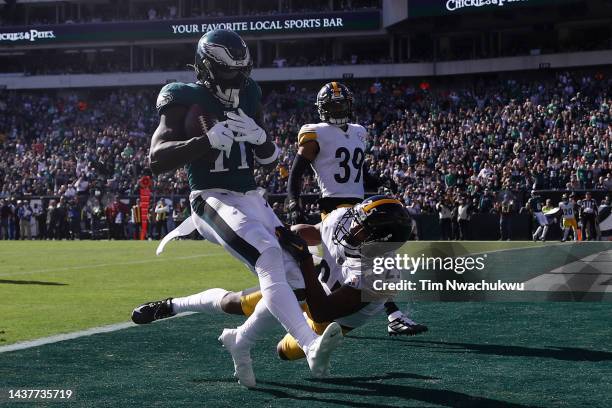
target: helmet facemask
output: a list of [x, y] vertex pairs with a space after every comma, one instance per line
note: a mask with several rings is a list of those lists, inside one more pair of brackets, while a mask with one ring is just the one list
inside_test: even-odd
[[350, 122], [352, 115], [352, 105], [353, 97], [349, 89], [345, 86], [336, 82], [332, 82], [327, 84], [321, 89], [317, 95], [317, 100], [316, 104], [321, 121], [335, 125], [344, 125]]
[[351, 114], [352, 106], [351, 101], [344, 99], [343, 100], [333, 101], [326, 102], [319, 105], [319, 111], [320, 119], [325, 122], [336, 125], [343, 125], [349, 123]]
[[246, 85], [252, 69], [252, 63], [249, 51], [244, 43], [244, 50], [233, 50], [233, 54], [239, 54], [235, 57], [227, 48], [222, 45], [211, 43], [204, 43], [200, 42], [198, 45], [198, 51], [196, 54], [195, 69], [197, 74], [198, 80], [211, 90], [216, 97], [226, 106], [236, 108], [239, 103], [239, 93]]

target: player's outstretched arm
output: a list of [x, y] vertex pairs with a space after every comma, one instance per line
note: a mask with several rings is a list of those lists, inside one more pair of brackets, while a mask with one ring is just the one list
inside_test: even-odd
[[329, 295], [325, 292], [318, 279], [315, 270], [312, 256], [308, 250], [307, 243], [302, 239], [284, 227], [277, 227], [276, 232], [277, 236], [282, 247], [294, 257], [299, 263], [305, 284], [306, 300], [308, 304], [312, 319], [319, 323], [332, 321], [338, 318], [352, 314], [364, 307], [367, 304], [361, 302], [361, 291], [349, 286], [342, 286]]
[[301, 207], [300, 203], [301, 187], [304, 173], [316, 157], [319, 151], [319, 146], [317, 140], [304, 141], [300, 140], [297, 154], [295, 157], [289, 174], [287, 187], [288, 195], [288, 204], [287, 209], [290, 213], [294, 213], [292, 217], [294, 219], [301, 219]]
[[185, 132], [184, 125], [185, 118], [187, 111], [187, 107], [181, 106], [172, 106], [165, 109], [163, 113], [160, 117], [160, 122], [152, 137], [150, 149], [150, 161], [151, 169], [155, 175], [170, 171], [183, 166], [199, 158], [208, 152], [215, 153], [211, 148], [209, 138], [206, 134], [188, 139]]

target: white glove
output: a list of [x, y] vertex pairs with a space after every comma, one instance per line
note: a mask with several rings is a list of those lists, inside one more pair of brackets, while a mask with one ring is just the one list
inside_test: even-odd
[[234, 137], [234, 141], [240, 142], [244, 141], [256, 145], [262, 145], [266, 140], [266, 132], [251, 118], [247, 115], [239, 107], [238, 114], [229, 111], [226, 115], [228, 116], [227, 126], [238, 135]]
[[234, 136], [233, 132], [229, 128], [225, 126], [227, 122], [223, 121], [215, 124], [206, 134], [208, 137], [211, 147], [225, 152], [226, 157], [229, 158], [231, 152], [231, 148], [234, 140]]

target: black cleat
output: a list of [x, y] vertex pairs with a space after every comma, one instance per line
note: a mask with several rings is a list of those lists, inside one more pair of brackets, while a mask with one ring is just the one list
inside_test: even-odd
[[152, 322], [158, 320], [174, 316], [175, 314], [172, 308], [172, 298], [168, 298], [163, 300], [155, 301], [143, 304], [134, 309], [131, 316], [133, 322], [137, 324], [147, 324]]
[[405, 316], [401, 316], [392, 321], [388, 325], [388, 332], [389, 336], [395, 336], [399, 335], [412, 336], [420, 334], [428, 331], [428, 327], [424, 325], [415, 322]]

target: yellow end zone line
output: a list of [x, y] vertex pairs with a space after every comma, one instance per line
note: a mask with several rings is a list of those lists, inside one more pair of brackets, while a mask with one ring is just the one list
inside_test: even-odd
[[123, 262], [109, 263], [105, 263], [89, 265], [83, 264], [84, 265], [66, 267], [35, 270], [4, 273], [0, 273], [0, 277], [28, 275], [51, 272], [59, 272], [83, 269], [100, 268], [112, 266], [117, 266], [132, 265], [171, 261], [192, 259], [217, 256], [225, 256], [227, 252], [221, 252], [217, 253], [203, 254], [180, 257], [159, 257], [153, 256], [149, 259]]

